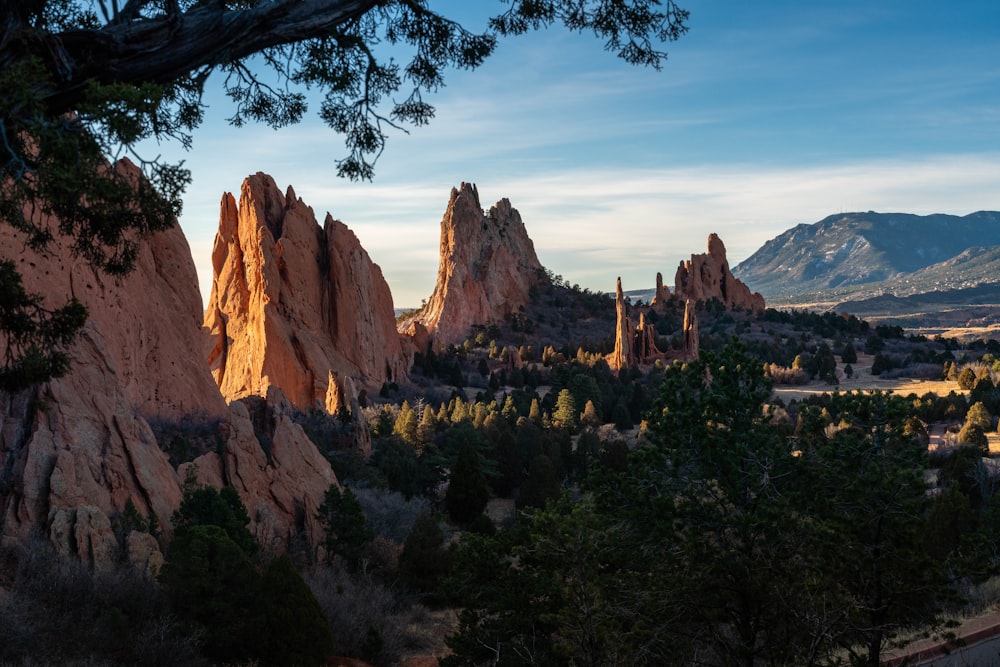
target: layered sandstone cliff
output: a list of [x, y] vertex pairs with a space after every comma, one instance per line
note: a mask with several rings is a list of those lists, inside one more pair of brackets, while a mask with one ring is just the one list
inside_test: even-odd
[[730, 270], [723, 241], [714, 233], [708, 236], [708, 253], [692, 254], [690, 260], [681, 262], [675, 275], [675, 293], [682, 298], [696, 301], [706, 301], [717, 297], [728, 309], [743, 309], [761, 311], [765, 308], [764, 298], [758, 293], [752, 293], [746, 285], [733, 276]]
[[[305, 535], [312, 543], [320, 540], [311, 518], [325, 491], [336, 477], [299, 427], [277, 417], [268, 435], [270, 450], [266, 453], [239, 403], [228, 407], [203, 360], [210, 340], [201, 325], [201, 303], [194, 263], [179, 226], [143, 239], [134, 271], [121, 279], [108, 277], [73, 255], [68, 243], [57, 232], [46, 253], [34, 253], [8, 225], [0, 225], [0, 258], [14, 260], [28, 290], [58, 305], [73, 295], [88, 308], [88, 322], [69, 351], [73, 365], [66, 376], [15, 396], [0, 394], [0, 539], [6, 544], [45, 534], [61, 551], [96, 565], [114, 560], [123, 549], [142, 567], [156, 567], [156, 546], [149, 536], [135, 535], [119, 545], [111, 528], [113, 519], [131, 503], [142, 515], [155, 516], [165, 538], [171, 534], [171, 516], [181, 501], [183, 479], [157, 441], [150, 423], [214, 424], [222, 453], [217, 460], [199, 460], [207, 481], [235, 486], [250, 510], [253, 530], [270, 545]], [[270, 399], [282, 415], [281, 398], [277, 394]]]
[[468, 335], [472, 325], [496, 322], [528, 303], [531, 288], [541, 280], [544, 272], [518, 212], [505, 197], [484, 213], [475, 184], [462, 183], [460, 187], [452, 190], [447, 209], [441, 222], [440, 261], [435, 288], [425, 307], [413, 317], [401, 323], [400, 330], [420, 339], [443, 345], [460, 341]]
[[330, 377], [353, 378], [360, 387], [374, 388], [404, 376], [409, 362], [396, 328], [391, 293], [379, 267], [373, 263], [353, 232], [329, 215], [320, 228], [311, 209], [290, 188], [282, 195], [271, 176], [259, 173], [244, 180], [238, 205], [232, 194], [223, 195], [219, 227], [213, 251], [213, 285], [204, 321], [214, 340], [208, 359], [212, 374], [227, 400], [249, 396], [265, 396], [269, 387], [276, 386], [300, 409], [323, 407], [335, 400], [327, 394], [340, 390], [330, 384]]

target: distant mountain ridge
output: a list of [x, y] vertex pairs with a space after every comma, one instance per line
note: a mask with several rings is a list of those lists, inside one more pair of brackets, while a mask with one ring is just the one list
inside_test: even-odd
[[814, 224], [800, 224], [764, 244], [757, 252], [734, 268], [733, 274], [769, 299], [785, 300], [808, 295], [820, 299], [845, 300], [887, 292], [900, 296], [972, 287], [984, 283], [1000, 283], [1000, 211], [981, 211], [964, 216], [937, 214], [923, 216], [901, 213], [869, 212], [832, 215]]

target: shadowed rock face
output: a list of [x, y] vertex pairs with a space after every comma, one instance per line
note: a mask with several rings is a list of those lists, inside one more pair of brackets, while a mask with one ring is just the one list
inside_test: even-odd
[[752, 293], [748, 287], [732, 275], [726, 256], [726, 249], [721, 239], [714, 233], [708, 236], [708, 253], [692, 254], [690, 260], [681, 262], [675, 275], [675, 292], [679, 297], [697, 302], [717, 298], [729, 309], [739, 308], [761, 311], [765, 308], [764, 298], [758, 293]]
[[[72, 366], [67, 376], [16, 396], [0, 395], [0, 488], [8, 490], [2, 498], [0, 532], [5, 540], [26, 537], [35, 530], [49, 535], [62, 550], [83, 548], [82, 558], [100, 560], [107, 551], [107, 517], [123, 510], [130, 499], [142, 514], [153, 514], [169, 531], [170, 517], [182, 496], [174, 471], [144, 417], [175, 419], [195, 412], [218, 419], [229, 411], [200, 358], [207, 342], [200, 325], [201, 302], [194, 265], [186, 239], [178, 227], [151, 236], [141, 244], [133, 273], [117, 279], [94, 270], [86, 260], [76, 257], [53, 221], [47, 221], [55, 237], [44, 254], [31, 251], [9, 225], [0, 225], [0, 256], [14, 261], [29, 292], [43, 295], [55, 307], [73, 295], [88, 308], [88, 321], [70, 352]], [[138, 178], [138, 170], [128, 164], [129, 177]]]
[[409, 362], [396, 329], [391, 294], [379, 267], [373, 263], [351, 230], [328, 215], [321, 229], [312, 212], [290, 188], [283, 196], [270, 176], [259, 173], [244, 180], [238, 204], [228, 192], [221, 202], [220, 225], [213, 250], [213, 286], [204, 321], [214, 340], [207, 361], [223, 395], [230, 400], [252, 395], [265, 396], [270, 386], [279, 387], [293, 404], [303, 409], [327, 406], [331, 374], [352, 378], [362, 387], [372, 388], [404, 376]]
[[418, 314], [400, 324], [400, 330], [426, 341], [424, 329], [432, 344], [443, 345], [460, 341], [468, 335], [472, 325], [496, 322], [528, 303], [530, 290], [541, 278], [543, 271], [519, 214], [506, 199], [501, 199], [487, 213], [483, 212], [475, 184], [462, 183], [460, 188], [452, 190], [447, 209], [441, 222], [440, 263], [435, 288], [425, 307]]
[[[331, 469], [300, 430], [285, 417], [275, 418], [269, 455], [265, 453], [245, 419], [246, 408], [238, 403], [228, 407], [204, 361], [211, 341], [201, 324], [201, 301], [195, 268], [186, 239], [179, 226], [143, 239], [134, 271], [119, 279], [95, 272], [85, 260], [74, 257], [68, 244], [58, 233], [45, 254], [32, 252], [8, 225], [0, 225], [0, 257], [14, 261], [28, 290], [61, 305], [69, 295], [77, 297], [88, 309], [88, 322], [70, 351], [72, 365], [68, 375], [16, 396], [0, 395], [0, 538], [4, 543], [25, 540], [37, 533], [48, 535], [59, 551], [97, 566], [117, 557], [118, 546], [109, 522], [131, 502], [142, 515], [155, 515], [166, 538], [172, 533], [170, 518], [182, 499], [182, 479], [158, 444], [147, 418], [175, 421], [208, 420], [218, 423], [223, 446], [217, 463], [204, 459], [203, 481], [235, 486], [250, 510], [254, 530], [271, 546], [303, 534], [318, 541], [317, 527], [310, 523], [327, 487], [336, 481]], [[139, 550], [141, 537], [130, 537], [126, 547], [141, 568], [158, 560], [151, 545]], [[283, 416], [281, 395], [271, 396], [272, 410]]]

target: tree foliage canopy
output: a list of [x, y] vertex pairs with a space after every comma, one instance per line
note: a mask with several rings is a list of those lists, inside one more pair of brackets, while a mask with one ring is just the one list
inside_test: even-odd
[[[336, 163], [339, 176], [370, 180], [389, 131], [427, 124], [435, 110], [423, 97], [442, 86], [447, 68], [477, 68], [496, 48], [498, 39], [560, 24], [571, 31], [593, 33], [606, 48], [630, 63], [659, 68], [666, 57], [661, 45], [685, 34], [688, 13], [668, 0], [501, 0], [486, 27], [476, 33], [421, 0], [250, 0], [211, 2], [189, 0], [0, 0], [0, 91], [0, 217], [22, 233], [32, 249], [43, 249], [54, 235], [46, 219], [57, 219], [58, 233], [71, 237], [74, 251], [113, 275], [127, 272], [135, 259], [140, 235], [173, 226], [191, 175], [183, 166], [140, 155], [137, 147], [145, 140], [175, 140], [190, 148], [193, 131], [204, 118], [206, 84], [220, 84], [234, 105], [229, 123], [262, 122], [276, 128], [300, 121], [307, 110], [307, 91], [319, 95], [319, 117], [345, 140], [347, 154]], [[6, 318], [0, 330], [15, 364], [34, 344], [44, 350], [44, 332], [12, 347]], [[65, 371], [63, 360], [1, 388], [16, 390]], [[143, 178], [123, 166], [126, 156], [141, 166]], [[31, 314], [44, 323], [49, 314], [37, 311]], [[20, 286], [16, 271], [8, 283]]]

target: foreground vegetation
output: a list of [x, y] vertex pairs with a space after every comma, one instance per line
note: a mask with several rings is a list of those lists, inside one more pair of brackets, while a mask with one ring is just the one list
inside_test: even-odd
[[[526, 311], [457, 345], [418, 358], [411, 386], [384, 386], [381, 395], [363, 397], [375, 453], [366, 461], [354, 452], [349, 415], [301, 414], [298, 421], [333, 464], [344, 487], [332, 486], [318, 515], [329, 536], [319, 554], [292, 540], [286, 556], [264, 553], [248, 530], [248, 518], [235, 493], [189, 486], [173, 522], [164, 567], [153, 577], [125, 565], [124, 540], [130, 530], [161, 531], [133, 511], [116, 519], [123, 547], [122, 566], [94, 572], [57, 559], [44, 542], [3, 552], [0, 604], [0, 664], [321, 664], [329, 655], [347, 655], [379, 665], [401, 664], [407, 656], [441, 656], [444, 665], [876, 665], [884, 651], [924, 632], [948, 632], [943, 619], [962, 613], [963, 597], [996, 574], [1000, 496], [986, 441], [1000, 407], [996, 343], [960, 344], [917, 337], [848, 317], [771, 311], [759, 316], [701, 307], [702, 357], [687, 364], [661, 362], [613, 373], [603, 359], [607, 298], [557, 283], [536, 295], [545, 308]], [[956, 392], [919, 395], [836, 391], [852, 364], [860, 374], [910, 374], [949, 379]], [[160, 444], [177, 464], [219, 445], [218, 423], [153, 424]], [[673, 349], [679, 312], [677, 303], [656, 313], [659, 349]], [[786, 403], [774, 394], [775, 382], [822, 384], [831, 391]], [[933, 430], [947, 429], [932, 452], [927, 447]]]

